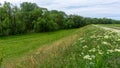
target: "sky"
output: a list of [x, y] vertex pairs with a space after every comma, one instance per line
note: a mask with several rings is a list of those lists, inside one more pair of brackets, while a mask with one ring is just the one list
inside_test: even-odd
[[103, 18], [103, 17], [115, 19], [120, 20], [120, 0], [0, 0], [0, 3], [4, 3], [4, 1], [10, 2], [15, 5], [18, 5], [23, 2], [31, 2], [35, 3], [41, 7], [48, 8], [46, 9], [53, 10], [58, 10], [66, 12], [68, 14], [75, 14], [80, 15], [86, 17], [90, 17], [95, 18], [95, 17], [99, 18]]

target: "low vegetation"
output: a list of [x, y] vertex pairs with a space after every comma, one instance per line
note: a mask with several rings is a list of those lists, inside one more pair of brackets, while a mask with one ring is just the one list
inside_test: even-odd
[[[68, 41], [70, 38], [66, 40], [66, 39], [62, 42], [58, 41], [56, 45], [56, 43], [51, 44], [50, 46], [46, 46], [41, 48], [33, 54], [30, 55], [14, 62], [7, 64], [7, 65], [9, 68], [11, 64], [11, 68], [44, 68], [42, 67], [49, 68], [75, 68], [73, 67], [80, 68], [119, 68], [120, 66], [120, 34], [113, 31], [104, 30], [104, 29], [95, 26], [91, 26], [91, 25], [80, 29], [78, 33], [75, 34], [77, 34], [76, 39], [77, 41], [74, 40], [74, 41], [70, 43], [70, 41], [68, 42]], [[68, 43], [66, 44], [67, 41]], [[73, 37], [75, 37], [74, 35]], [[72, 37], [71, 39], [73, 39]], [[71, 44], [68, 44], [69, 43]]]

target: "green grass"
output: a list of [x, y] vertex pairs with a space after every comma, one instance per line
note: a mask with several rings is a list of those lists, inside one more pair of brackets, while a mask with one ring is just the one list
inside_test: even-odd
[[3, 50], [0, 52], [3, 52], [5, 57], [4, 56], [4, 60], [9, 59], [13, 59], [24, 55], [28, 53], [29, 52], [31, 52], [37, 48], [38, 48], [43, 45], [46, 44], [48, 44], [52, 42], [62, 38], [66, 36], [68, 36], [76, 32], [78, 29], [71, 29], [69, 30], [62, 30], [54, 32], [39, 33], [28, 34], [24, 35], [12, 36], [4, 37], [0, 37], [0, 48]]
[[[16, 48], [18, 49], [18, 51], [16, 49], [17, 53], [19, 53], [19, 50], [23, 50], [22, 54], [25, 52], [26, 53], [26, 51], [23, 51], [27, 49], [27, 53], [30, 50], [36, 49], [37, 47], [39, 47], [38, 45], [40, 41], [44, 40], [44, 41], [50, 38], [54, 38], [54, 40], [58, 39], [58, 36], [60, 36], [59, 38], [60, 39], [61, 37], [66, 37], [66, 38], [63, 38], [63, 39], [59, 40], [57, 42], [55, 41], [53, 43], [49, 44], [49, 46], [45, 46], [45, 47], [40, 47], [40, 49], [32, 54], [25, 57], [27, 57], [21, 58], [15, 61], [15, 62], [13, 62], [11, 61], [11, 63], [6, 64], [6, 68], [120, 68], [120, 34], [119, 33], [113, 32], [114, 31], [104, 30], [104, 29], [95, 26], [89, 25], [89, 26], [84, 27], [80, 29], [77, 29], [77, 30], [64, 30], [64, 31], [58, 31], [58, 32], [53, 33], [52, 34], [50, 33], [50, 34], [47, 34], [46, 33], [45, 34], [43, 33], [43, 35], [40, 34], [36, 34], [34, 35], [34, 34], [31, 34], [31, 35], [26, 35], [27, 36], [23, 35], [24, 40], [23, 41], [25, 41], [25, 42], [22, 42], [22, 43], [28, 42], [28, 43], [26, 43], [26, 45], [23, 46], [21, 47], [20, 45], [20, 48], [23, 48], [23, 49], [19, 49], [19, 48], [15, 47]], [[9, 38], [4, 38], [4, 40], [7, 40], [12, 41], [12, 39], [16, 40], [16, 42], [15, 43], [18, 42], [18, 40], [19, 40], [19, 42], [23, 40], [19, 39], [19, 38], [22, 38], [22, 36], [19, 37], [18, 39], [16, 37], [13, 36], [13, 37], [10, 39]], [[27, 46], [27, 44], [31, 45], [32, 47], [29, 47]], [[66, 37], [68, 34], [70, 37]], [[11, 55], [15, 57], [16, 56], [16, 54], [15, 55]], [[72, 35], [69, 35], [70, 33], [72, 33]], [[47, 35], [51, 37], [46, 37]], [[26, 47], [26, 49], [24, 49], [24, 46]], [[34, 41], [34, 39], [37, 39], [37, 41], [36, 40]], [[34, 46], [32, 46], [34, 43], [35, 47]], [[39, 42], [37, 43], [37, 41], [39, 40]], [[13, 43], [13, 42], [9, 42], [9, 43]], [[40, 40], [40, 38], [43, 40]], [[14, 53], [14, 50], [12, 51]], [[46, 36], [44, 37], [44, 35]], [[44, 37], [44, 39], [42, 37]], [[47, 40], [46, 42], [48, 42]], [[6, 44], [8, 44], [7, 42]], [[13, 47], [13, 49], [15, 48]], [[19, 56], [18, 54], [17, 56]], [[7, 49], [6, 52], [7, 52]], [[9, 54], [9, 51], [8, 51]]]
[[[102, 29], [98, 27], [98, 28], [94, 26], [87, 26], [83, 28], [82, 28], [78, 34], [80, 36], [78, 40], [72, 44], [67, 45], [65, 44], [60, 44], [60, 46], [56, 46], [55, 49], [50, 48], [52, 49], [49, 50], [43, 49], [39, 53], [31, 55], [25, 59], [17, 63], [15, 63], [16, 65], [16, 67], [25, 68], [33, 68], [31, 67], [40, 68], [120, 68], [120, 34], [113, 32]], [[61, 47], [63, 46], [68, 46], [66, 47]], [[67, 40], [66, 41], [67, 43]]]

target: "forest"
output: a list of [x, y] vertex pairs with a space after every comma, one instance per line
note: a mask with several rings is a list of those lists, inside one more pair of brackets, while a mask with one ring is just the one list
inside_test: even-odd
[[95, 18], [85, 17], [77, 15], [69, 15], [62, 11], [54, 10], [49, 10], [46, 8], [39, 7], [36, 3], [26, 2], [21, 3], [19, 7], [10, 3], [11, 2], [4, 2], [4, 4], [0, 4], [0, 36], [4, 36], [20, 34], [35, 32], [46, 32], [59, 30], [63, 29], [67, 29], [78, 28], [91, 24], [119, 24], [120, 22], [119, 20], [115, 20], [106, 18]]

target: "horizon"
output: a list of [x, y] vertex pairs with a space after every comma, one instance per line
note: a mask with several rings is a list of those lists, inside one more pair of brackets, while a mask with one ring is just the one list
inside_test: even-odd
[[24, 0], [19, 0], [15, 1], [11, 0], [0, 0], [0, 4], [1, 2], [3, 5], [4, 1], [12, 3], [14, 5], [20, 6], [19, 5], [21, 4], [19, 3], [25, 2], [29, 2], [36, 3], [39, 7], [43, 7], [48, 9], [49, 10], [54, 10], [63, 11], [67, 14], [69, 15], [70, 14], [74, 14], [79, 15], [84, 17], [99, 18], [108, 18], [118, 20], [120, 20], [120, 8], [119, 10], [120, 4], [119, 6], [120, 2], [119, 0], [111, 0], [113, 1], [105, 0], [106, 1], [102, 0], [90, 0], [92, 1], [87, 0], [81, 1], [83, 0], [77, 0], [71, 1], [67, 0], [63, 1], [65, 0], [52, 0], [54, 1], [47, 0], [43, 1], [45, 0], [28, 0], [30, 1]]

